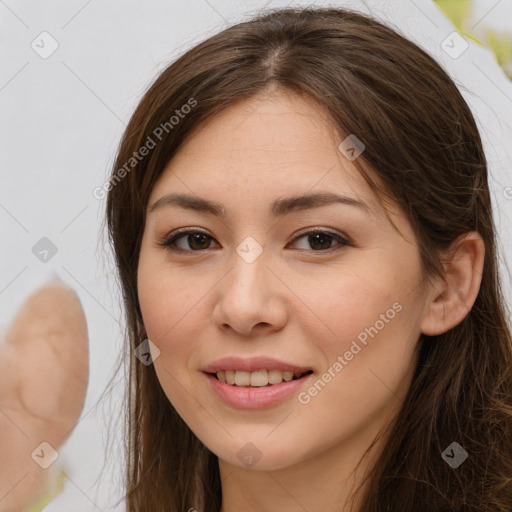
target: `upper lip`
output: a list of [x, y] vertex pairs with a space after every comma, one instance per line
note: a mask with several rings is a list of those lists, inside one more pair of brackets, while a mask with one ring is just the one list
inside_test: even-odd
[[312, 371], [312, 367], [300, 366], [294, 364], [279, 360], [262, 356], [249, 358], [230, 356], [216, 360], [202, 368], [202, 371], [208, 373], [215, 373], [219, 371], [234, 370], [253, 372], [260, 370], [272, 370], [291, 371], [295, 373], [301, 372]]

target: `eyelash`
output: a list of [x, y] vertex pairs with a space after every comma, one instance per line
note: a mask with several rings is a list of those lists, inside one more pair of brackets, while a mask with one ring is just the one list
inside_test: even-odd
[[[186, 235], [200, 233], [214, 240], [210, 235], [200, 230], [194, 230], [186, 228], [183, 228], [175, 231], [172, 235], [165, 237], [158, 242], [158, 245], [172, 252], [179, 252], [184, 253], [188, 252], [193, 253], [201, 253], [209, 249], [193, 250], [187, 250], [175, 247], [177, 239], [178, 240]], [[316, 229], [298, 235], [292, 242], [293, 242], [307, 235], [319, 233], [328, 235], [328, 237], [333, 239], [339, 243], [339, 245], [323, 250], [312, 250], [307, 252], [323, 253], [336, 251], [346, 246], [352, 247], [355, 245], [346, 238], [338, 234], [321, 229]]]

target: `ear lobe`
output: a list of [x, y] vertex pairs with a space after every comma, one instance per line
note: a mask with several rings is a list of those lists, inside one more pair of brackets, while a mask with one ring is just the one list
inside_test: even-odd
[[482, 277], [485, 252], [485, 245], [482, 238], [478, 232], [472, 231], [458, 238], [442, 256], [449, 255], [444, 264], [445, 270], [445, 280], [437, 282], [432, 288], [427, 299], [425, 315], [421, 324], [421, 332], [426, 335], [431, 336], [442, 334], [459, 324], [466, 316], [473, 306], [479, 291]]

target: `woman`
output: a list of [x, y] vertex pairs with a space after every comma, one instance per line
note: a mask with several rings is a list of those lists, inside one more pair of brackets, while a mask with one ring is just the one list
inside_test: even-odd
[[512, 510], [512, 344], [497, 273], [495, 240], [484, 152], [473, 116], [453, 82], [434, 60], [408, 40], [371, 18], [342, 9], [286, 9], [268, 13], [229, 28], [194, 47], [164, 70], [140, 101], [123, 136], [108, 189], [107, 222], [123, 289], [131, 353], [128, 422], [127, 511], [231, 510], [477, 511]]

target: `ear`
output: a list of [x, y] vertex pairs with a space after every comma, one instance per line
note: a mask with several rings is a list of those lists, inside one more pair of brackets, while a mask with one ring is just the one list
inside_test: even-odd
[[445, 271], [445, 280], [439, 280], [432, 286], [427, 299], [426, 312], [421, 324], [421, 332], [429, 336], [439, 335], [458, 325], [465, 317], [471, 309], [476, 299], [481, 283], [485, 251], [485, 245], [481, 236], [478, 232], [472, 231], [458, 238], [443, 255]]

